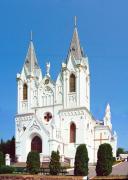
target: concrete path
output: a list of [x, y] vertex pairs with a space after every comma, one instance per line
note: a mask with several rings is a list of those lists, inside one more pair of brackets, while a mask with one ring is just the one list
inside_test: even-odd
[[[89, 175], [88, 176], [89, 178], [92, 177], [96, 176], [95, 170], [95, 166], [89, 166]], [[71, 169], [68, 170], [68, 175], [74, 175], [74, 169], [73, 168]]]
[[[128, 162], [122, 162], [118, 164], [113, 166], [112, 172], [111, 175], [128, 175]], [[96, 176], [95, 168], [97, 167], [94, 166], [89, 166], [89, 173], [88, 177], [91, 179], [95, 176]], [[73, 175], [73, 170], [72, 168], [69, 172], [70, 175]]]
[[91, 178], [95, 176], [96, 176], [96, 171], [95, 173], [96, 166], [89, 166], [89, 172], [88, 177]]
[[[128, 175], [128, 162], [124, 161], [126, 162], [122, 162], [113, 166], [112, 171], [113, 172], [109, 175]], [[91, 167], [90, 165], [89, 170], [89, 178], [91, 178], [95, 176], [96, 176], [95, 168], [97, 167], [93, 166]]]
[[113, 167], [111, 175], [128, 175], [128, 162], [126, 161], [121, 163], [120, 163], [114, 166]]

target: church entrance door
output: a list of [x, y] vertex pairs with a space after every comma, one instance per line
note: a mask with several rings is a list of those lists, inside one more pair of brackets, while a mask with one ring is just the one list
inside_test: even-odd
[[40, 153], [42, 152], [42, 141], [40, 137], [36, 136], [32, 139], [31, 144], [31, 151], [37, 152]]

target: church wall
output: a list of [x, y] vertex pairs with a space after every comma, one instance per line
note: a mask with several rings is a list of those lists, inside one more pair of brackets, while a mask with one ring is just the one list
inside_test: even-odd
[[[80, 120], [80, 115], [78, 115], [79, 112], [78, 111], [74, 112], [77, 114], [75, 115], [74, 114], [72, 111], [67, 111], [69, 112], [64, 112], [62, 116], [63, 121], [62, 124], [62, 129], [63, 127], [62, 133], [63, 141], [66, 145], [67, 143], [67, 146], [65, 146], [65, 152], [68, 158], [69, 157], [74, 157], [76, 148], [76, 144], [78, 143], [78, 138], [80, 142], [82, 136], [80, 136], [79, 131], [79, 122], [81, 119]], [[71, 123], [74, 123], [76, 127], [76, 143], [70, 143], [70, 127]]]
[[[78, 145], [84, 143], [87, 145], [89, 156], [90, 162], [93, 163], [94, 161], [92, 154], [94, 154], [94, 140], [93, 142], [94, 137], [94, 133], [93, 128], [94, 130], [94, 124], [95, 124], [92, 120], [89, 114], [84, 110], [83, 111], [78, 109], [73, 111], [72, 110], [67, 112], [63, 112], [63, 114], [61, 114], [63, 121], [62, 125], [63, 129], [63, 131], [62, 135], [64, 138], [64, 143], [68, 145], [65, 147], [66, 156], [74, 158], [75, 156], [76, 149]], [[76, 124], [76, 142], [74, 143], [70, 143], [70, 125], [72, 122]], [[89, 127], [87, 127], [88, 125], [89, 123]]]
[[80, 69], [79, 74], [79, 78], [80, 78], [79, 82], [80, 80], [79, 85], [80, 101], [79, 99], [80, 103], [79, 106], [83, 107], [86, 106], [87, 108], [86, 99], [86, 84], [87, 86], [86, 81], [86, 76], [84, 72], [83, 73], [83, 69]]
[[15, 153], [18, 154], [20, 153], [21, 156], [20, 159], [21, 162], [26, 162], [26, 159], [28, 154], [31, 150], [31, 142], [34, 136], [39, 136], [41, 138], [42, 142], [42, 153], [46, 155], [47, 156], [51, 155], [50, 154], [50, 145], [49, 147], [48, 142], [49, 139], [48, 135], [44, 133], [45, 132], [40, 129], [38, 129], [38, 130], [33, 127], [32, 129], [32, 127], [26, 131], [20, 138], [20, 151], [18, 149], [16, 150], [20, 152], [17, 152]]
[[[117, 147], [115, 143], [115, 139], [113, 142], [114, 142], [113, 144], [111, 138], [112, 140], [112, 133], [108, 127], [106, 125], [106, 127], [102, 125], [103, 126], [99, 126], [95, 127], [95, 134], [94, 138], [95, 148], [95, 161], [97, 161], [97, 152], [99, 148], [99, 145], [105, 143], [109, 143], [112, 147], [114, 152], [116, 151], [114, 151], [116, 148], [114, 150], [113, 145], [114, 143], [115, 147]], [[114, 153], [113, 155], [115, 155]]]
[[116, 157], [117, 147], [117, 139], [115, 139], [111, 141], [112, 150], [113, 152], [113, 156]]
[[[64, 89], [64, 105], [65, 109], [67, 106], [67, 108], [82, 107], [86, 106], [88, 109], [90, 105], [88, 104], [89, 102], [89, 88], [86, 86], [90, 85], [86, 82], [86, 76], [87, 76], [85, 72], [85, 70], [80, 67], [81, 68], [77, 68], [70, 71], [70, 72], [67, 70], [63, 72], [64, 82], [63, 91]], [[72, 73], [76, 76], [76, 90], [75, 92], [71, 92], [69, 91], [69, 87], [70, 81], [69, 80], [70, 76]]]

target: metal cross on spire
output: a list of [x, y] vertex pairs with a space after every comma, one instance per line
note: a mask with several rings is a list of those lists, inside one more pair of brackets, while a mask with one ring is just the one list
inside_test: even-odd
[[74, 24], [76, 28], [77, 25], [77, 17], [75, 15], [74, 20]]
[[33, 38], [33, 34], [31, 29], [30, 36], [30, 37], [31, 42]]

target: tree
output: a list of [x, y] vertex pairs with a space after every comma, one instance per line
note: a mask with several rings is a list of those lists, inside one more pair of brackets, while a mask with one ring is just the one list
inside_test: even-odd
[[14, 162], [15, 160], [15, 140], [14, 135], [10, 141], [10, 139], [6, 141], [3, 141], [1, 138], [0, 147], [0, 151], [3, 152], [4, 156], [6, 154], [10, 154], [11, 161]]
[[119, 154], [124, 154], [125, 153], [123, 148], [119, 147], [116, 152], [117, 157], [119, 157]]
[[0, 151], [0, 167], [4, 165], [5, 165], [5, 160], [3, 152]]
[[10, 157], [12, 162], [15, 162], [15, 158], [16, 160], [15, 155], [15, 137], [13, 136], [10, 142], [10, 147], [9, 152], [10, 150], [9, 154], [10, 152]]
[[61, 165], [60, 162], [60, 158], [59, 151], [55, 152], [57, 151], [52, 151], [51, 155], [51, 159], [49, 165], [50, 173], [51, 175], [55, 175], [59, 174]]
[[88, 156], [88, 152], [85, 144], [82, 144], [78, 146], [76, 152], [75, 158], [74, 169], [74, 175], [79, 176], [87, 176], [88, 174], [88, 163], [89, 159]]
[[112, 171], [113, 157], [112, 152], [112, 148], [110, 144], [106, 143], [100, 145], [98, 150], [97, 157], [98, 161], [97, 159], [96, 172], [97, 176], [105, 176], [109, 175]]
[[27, 158], [26, 165], [27, 163], [26, 167], [29, 173], [33, 174], [37, 174], [40, 167], [40, 160], [39, 153], [35, 152], [29, 152]]

